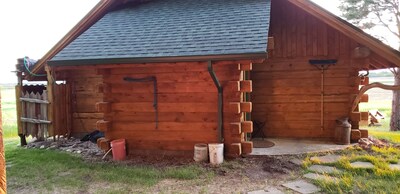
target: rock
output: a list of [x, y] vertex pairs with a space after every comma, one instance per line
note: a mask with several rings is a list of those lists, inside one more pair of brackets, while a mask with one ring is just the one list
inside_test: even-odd
[[322, 173], [326, 173], [329, 174], [342, 172], [343, 171], [336, 169], [338, 168], [328, 166], [318, 165], [313, 165], [309, 167], [309, 171], [310, 170], [314, 172]]
[[338, 162], [341, 156], [337, 155], [327, 155], [325, 156], [319, 156], [311, 157], [311, 161], [317, 162], [315, 161], [317, 161], [324, 164], [325, 163], [334, 163]]
[[75, 152], [78, 154], [81, 154], [82, 152], [83, 151], [79, 150]]
[[400, 161], [399, 164], [390, 164], [389, 167], [390, 169], [394, 171], [394, 170], [398, 170], [399, 172], [400, 168]]
[[337, 178], [329, 176], [322, 175], [314, 173], [309, 173], [304, 175], [303, 176], [303, 177], [314, 180], [320, 180], [328, 182], [331, 182], [338, 183], [339, 180]]
[[303, 161], [297, 158], [290, 160], [291, 163], [301, 166], [303, 163]]
[[45, 147], [45, 145], [41, 145], [40, 148], [40, 149], [44, 149]]
[[68, 152], [72, 152], [74, 150], [70, 149], [65, 150]]
[[353, 168], [371, 169], [375, 167], [374, 166], [372, 163], [368, 162], [364, 162], [356, 161], [358, 162], [354, 162], [349, 165]]
[[307, 182], [303, 180], [298, 180], [296, 181], [295, 181], [283, 184], [283, 186], [293, 190], [300, 193], [304, 194], [308, 194], [315, 193], [320, 191], [320, 188], [319, 188], [313, 184]]

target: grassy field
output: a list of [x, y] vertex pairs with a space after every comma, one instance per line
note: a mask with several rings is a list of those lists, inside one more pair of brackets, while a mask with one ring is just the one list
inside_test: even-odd
[[3, 134], [4, 138], [9, 138], [18, 136], [17, 135], [16, 115], [15, 98], [15, 91], [14, 87], [8, 86], [1, 86], [1, 107], [3, 122]]

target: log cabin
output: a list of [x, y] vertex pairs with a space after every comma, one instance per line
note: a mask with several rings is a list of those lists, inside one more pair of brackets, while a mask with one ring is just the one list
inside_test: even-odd
[[[236, 157], [252, 153], [253, 144], [250, 137], [260, 133], [268, 137], [318, 139], [332, 140], [334, 136], [335, 120], [341, 117], [349, 117], [355, 133], [359, 131], [359, 122], [363, 114], [357, 111], [359, 87], [368, 83], [368, 78], [358, 72], [400, 66], [400, 53], [347, 22], [308, 0], [123, 0], [102, 0], [69, 32], [46, 54], [30, 68], [20, 65], [19, 72], [20, 81], [16, 88], [17, 98], [27, 90], [22, 81], [47, 81], [48, 119], [51, 123], [46, 129], [50, 136], [81, 136], [97, 129], [104, 131], [107, 141], [122, 138], [126, 139], [129, 154], [150, 154], [160, 152], [164, 154], [181, 155], [192, 154], [195, 143], [224, 143], [226, 156]], [[23, 121], [18, 119], [18, 133], [24, 137]], [[18, 105], [18, 118], [23, 114], [23, 107]]]

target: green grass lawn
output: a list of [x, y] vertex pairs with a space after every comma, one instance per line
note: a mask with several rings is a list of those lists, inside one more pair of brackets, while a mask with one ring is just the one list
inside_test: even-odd
[[[72, 156], [71, 154], [57, 151], [34, 149], [28, 149], [17, 147], [18, 142], [18, 138], [8, 138], [5, 142], [6, 151], [7, 171], [7, 177], [8, 189], [10, 193], [17, 193], [31, 191], [34, 193], [49, 193], [67, 191], [70, 193], [87, 193], [89, 190], [95, 193], [132, 193], [140, 191], [145, 191], [163, 179], [170, 179], [187, 180], [199, 178], [202, 175], [213, 175], [204, 171], [206, 170], [200, 166], [194, 165], [188, 165], [180, 167], [174, 167], [158, 168], [147, 166], [132, 166], [121, 164], [98, 162], [88, 162], [77, 156]], [[92, 184], [100, 186], [92, 188]], [[103, 184], [102, 186], [97, 184]]]
[[9, 138], [18, 136], [17, 135], [16, 112], [15, 99], [15, 89], [12, 87], [6, 87], [2, 86], [1, 89], [1, 107], [3, 123], [3, 134], [4, 138]]

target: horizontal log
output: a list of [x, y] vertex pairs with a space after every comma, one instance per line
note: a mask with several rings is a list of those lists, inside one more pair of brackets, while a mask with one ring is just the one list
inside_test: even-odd
[[[295, 86], [285, 87], [268, 87], [256, 88], [254, 84], [253, 86], [253, 90], [251, 96], [263, 95], [314, 95], [321, 94], [321, 88], [319, 87], [314, 87], [310, 86], [304, 87]], [[336, 95], [353, 94], [358, 92], [358, 86], [325, 86], [324, 89], [324, 94], [327, 95]]]
[[248, 113], [252, 112], [252, 103], [250, 102], [241, 102], [240, 105], [240, 112], [243, 112]]
[[242, 148], [241, 146], [242, 152], [244, 154], [251, 154], [253, 149], [253, 142], [241, 142], [241, 144]]
[[72, 121], [72, 128], [73, 133], [84, 133], [86, 136], [86, 134], [91, 132], [97, 128], [96, 124], [99, 119], [95, 118], [97, 119], [73, 118]]
[[[300, 87], [321, 87], [321, 77], [319, 76], [320, 77], [302, 78], [294, 78], [290, 77], [285, 79], [286, 78], [274, 79], [258, 79], [252, 76], [252, 80], [254, 80], [254, 88], [258, 88], [279, 87], [295, 87], [293, 86]], [[332, 78], [325, 78], [324, 81], [324, 86], [358, 86], [358, 85], [357, 81], [356, 83], [357, 77], [340, 77], [338, 78], [334, 77]]]
[[361, 113], [359, 112], [354, 112], [350, 113], [350, 120], [353, 122], [359, 122], [361, 119]]
[[[312, 112], [310, 113], [316, 112], [320, 112], [321, 108], [321, 103], [295, 103], [291, 104], [287, 103], [278, 103], [274, 104], [255, 104], [253, 108], [253, 112], [269, 112], [273, 113], [278, 112], [297, 112], [301, 113]], [[348, 111], [349, 113], [350, 107], [350, 103], [324, 103], [324, 112], [328, 113], [333, 112], [341, 112], [346, 115]]]
[[82, 119], [80, 118], [87, 119], [98, 119], [98, 120], [104, 117], [104, 114], [102, 113], [73, 113], [73, 118], [78, 119]]
[[27, 98], [23, 98], [21, 97], [19, 98], [21, 102], [28, 102], [42, 104], [49, 104], [49, 101], [45, 100], [35, 99]]
[[[321, 125], [320, 121], [289, 121], [285, 122], [275, 121], [268, 121], [270, 122], [266, 122], [266, 124], [264, 128], [265, 132], [265, 134], [277, 132], [281, 131], [285, 133], [291, 133], [291, 131], [301, 130], [304, 131], [317, 131], [321, 130]], [[331, 130], [335, 128], [336, 124], [335, 120], [329, 120], [324, 122], [324, 129], [327, 130]]]
[[245, 121], [241, 122], [241, 131], [244, 133], [252, 133], [253, 131], [253, 122], [251, 121]]
[[[199, 72], [193, 72], [171, 73], [155, 73], [139, 74], [135, 73], [127, 74], [129, 73], [121, 74], [112, 74], [104, 78], [104, 82], [109, 84], [124, 83], [124, 78], [127, 77], [139, 78], [143, 78], [151, 76], [155, 76], [158, 83], [168, 83], [172, 82], [175, 83], [190, 82], [194, 82], [213, 81], [208, 71], [201, 71]], [[217, 78], [218, 76], [219, 81], [229, 81], [240, 80], [243, 75], [240, 71], [236, 70], [230, 70], [228, 69], [225, 71], [216, 72]]]
[[97, 102], [95, 106], [96, 106], [96, 111], [100, 113], [107, 113], [111, 112], [111, 103], [109, 102]]
[[365, 103], [369, 102], [369, 95], [367, 94], [363, 94], [360, 99], [360, 103]]
[[[218, 107], [216, 102], [214, 103], [158, 103], [158, 112], [162, 113], [165, 112], [187, 112], [191, 113], [198, 112], [209, 113], [218, 112]], [[153, 103], [148, 102], [150, 103], [112, 103], [111, 106], [112, 111], [121, 112], [155, 112], [155, 110], [153, 104]], [[224, 106], [224, 112], [229, 112], [233, 110], [230, 110], [230, 104], [225, 104], [226, 108]]]
[[276, 138], [332, 138], [334, 134], [334, 130], [332, 129], [322, 130], [318, 127], [319, 128], [314, 128], [314, 130], [306, 129], [290, 129], [290, 132], [288, 132], [288, 129], [283, 128], [279, 130], [269, 130], [265, 132], [263, 133], [265, 133], [267, 137]]
[[[320, 103], [322, 99], [320, 94], [316, 94], [312, 95], [310, 94], [306, 94], [298, 95], [300, 94], [290, 95], [276, 95], [258, 94], [253, 92], [251, 95], [251, 100], [253, 104], [263, 104], [284, 103], [290, 103], [288, 104], [297, 103], [311, 103], [315, 102]], [[324, 102], [326, 103], [341, 102], [348, 103], [352, 101], [352, 100], [349, 95], [350, 94], [340, 94], [338, 95], [325, 95], [324, 98]]]
[[121, 122], [117, 122], [113, 121], [112, 130], [115, 131], [122, 131], [135, 133], [138, 131], [170, 131], [171, 133], [176, 131], [180, 132], [185, 131], [191, 131], [195, 132], [195, 131], [214, 134], [215, 136], [217, 133], [217, 123], [215, 122], [207, 123], [209, 122], [193, 122], [189, 123], [173, 122], [160, 122], [158, 123], [158, 127], [156, 130], [156, 126], [155, 122], [147, 123]]
[[[218, 120], [217, 112], [158, 112], [158, 122], [180, 122], [184, 123], [197, 122], [217, 122]], [[155, 122], [155, 112], [113, 112], [105, 117], [110, 117], [112, 121], [131, 122]], [[240, 121], [242, 115], [238, 114], [224, 114], [223, 117], [224, 121], [229, 122]]]
[[157, 130], [145, 131], [147, 130], [138, 130], [134, 131], [130, 130], [128, 131], [114, 130], [106, 133], [106, 138], [111, 139], [116, 139], [123, 138], [132, 141], [144, 142], [147, 141], [175, 141], [174, 144], [179, 145], [182, 141], [201, 142], [218, 142], [217, 133], [218, 132], [212, 133], [205, 131], [193, 131], [189, 130], [183, 131], [175, 131], [172, 133], [171, 131]]
[[106, 132], [111, 130], [112, 126], [112, 122], [110, 121], [109, 121], [100, 120], [96, 122], [96, 127], [99, 131]]
[[[309, 64], [309, 58], [300, 59], [296, 58], [292, 59], [286, 58], [282, 58], [280, 59], [276, 58], [274, 59], [270, 59], [264, 63], [260, 63], [262, 64], [257, 63], [253, 64], [253, 71], [256, 72], [280, 72], [287, 71], [285, 72], [302, 71], [319, 71], [318, 69], [313, 66]], [[339, 59], [337, 64], [335, 66], [331, 66], [328, 70], [328, 71], [332, 71], [347, 70], [347, 72], [351, 71], [356, 75], [358, 74], [357, 70], [353, 70], [349, 68], [350, 60], [343, 59], [343, 60]]]
[[239, 68], [240, 71], [251, 71], [253, 67], [253, 64], [251, 63], [240, 63]]
[[369, 112], [361, 112], [361, 121], [369, 121]]
[[27, 123], [42, 124], [51, 124], [52, 122], [50, 121], [37, 119], [27, 118], [21, 117], [21, 122]]
[[[293, 112], [289, 111], [285, 112], [259, 112], [253, 111], [251, 114], [252, 119], [254, 120], [270, 122], [276, 122], [274, 121], [281, 122], [302, 121], [320, 121], [321, 119], [320, 112]], [[335, 112], [325, 113], [324, 116], [324, 120], [327, 121], [332, 121], [342, 117], [349, 117], [347, 110], [345, 113], [341, 112]]]
[[242, 127], [241, 123], [237, 122], [238, 123], [230, 123], [230, 126], [231, 134], [241, 134], [242, 132], [241, 125]]
[[[287, 79], [308, 79], [321, 78], [321, 71], [316, 68], [312, 69], [309, 69], [305, 71], [304, 70], [300, 71], [288, 71], [290, 70], [282, 71], [266, 71], [262, 72], [253, 70], [252, 72], [251, 70], [251, 76], [252, 80], [266, 80]], [[336, 78], [340, 78], [357, 77], [358, 73], [354, 74], [355, 70], [354, 72], [348, 69], [331, 70], [327, 69], [329, 70], [324, 71], [324, 77], [325, 79]]]
[[241, 156], [242, 154], [242, 148], [241, 143], [231, 143], [233, 144], [225, 145], [226, 149], [226, 156], [229, 157], [236, 158]]

